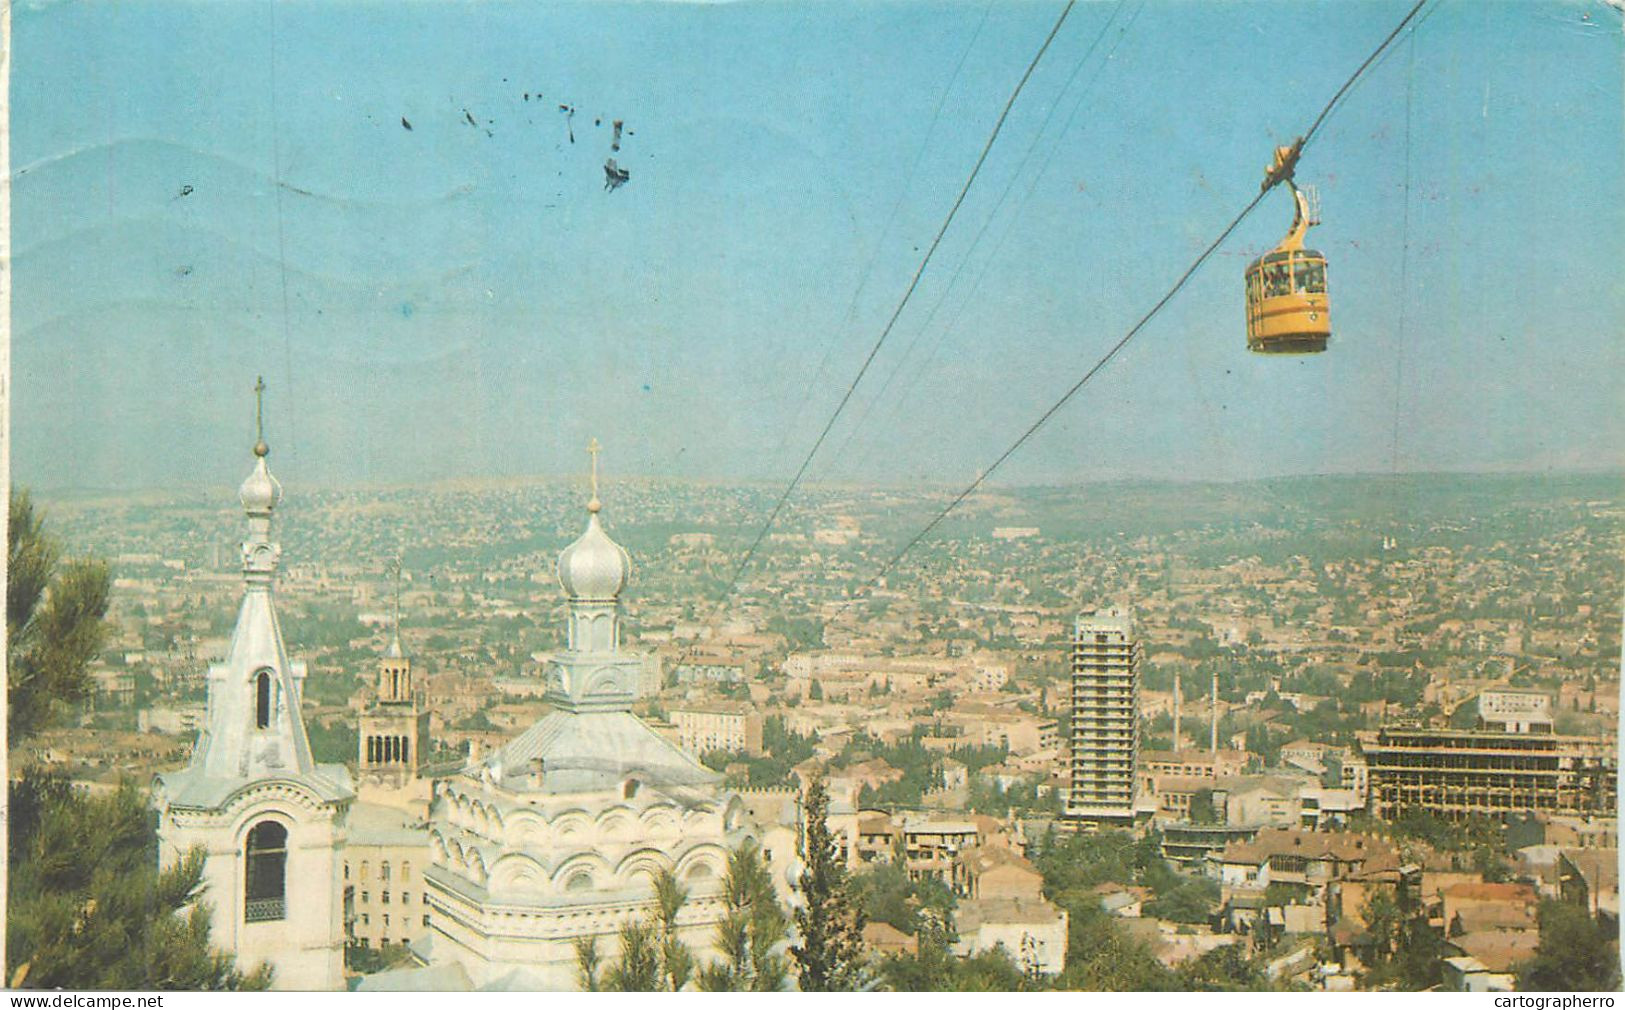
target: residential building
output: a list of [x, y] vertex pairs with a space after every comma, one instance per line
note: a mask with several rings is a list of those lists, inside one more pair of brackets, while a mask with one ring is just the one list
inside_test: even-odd
[[1066, 814], [1078, 827], [1125, 826], [1135, 822], [1138, 744], [1139, 643], [1133, 637], [1132, 620], [1128, 612], [1114, 608], [1080, 614], [1075, 624], [1071, 650], [1072, 696], [1070, 783]]
[[1398, 856], [1390, 844], [1380, 838], [1352, 832], [1316, 832], [1293, 828], [1289, 829], [1265, 828], [1251, 841], [1234, 841], [1208, 859], [1208, 873], [1225, 885], [1263, 889], [1272, 883], [1296, 884], [1316, 892], [1335, 881], [1368, 874], [1378, 868], [1398, 867]]
[[1585, 849], [1566, 849], [1561, 852], [1559, 863], [1559, 892], [1562, 900], [1583, 906], [1592, 917], [1610, 917], [1617, 929], [1619, 910], [1618, 850]]
[[996, 845], [976, 845], [960, 852], [953, 867], [953, 886], [956, 893], [971, 899], [1014, 898], [1039, 898], [1042, 893], [1043, 874], [1024, 857], [1007, 847]]
[[676, 730], [678, 744], [692, 754], [701, 755], [713, 751], [741, 752], [758, 756], [762, 751], [763, 717], [754, 706], [744, 702], [713, 701], [696, 704], [687, 703], [669, 708], [669, 717]]
[[1001, 946], [1021, 968], [1050, 976], [1058, 974], [1064, 969], [1068, 937], [1068, 913], [1041, 898], [1010, 898], [968, 899], [960, 902], [956, 909], [955, 922], [958, 938], [953, 950], [959, 956], [969, 956]]
[[1214, 750], [1187, 748], [1173, 751], [1144, 749], [1139, 752], [1139, 765], [1142, 783], [1147, 782], [1152, 776], [1165, 775], [1196, 777], [1211, 779], [1242, 774], [1257, 760], [1248, 751], [1232, 749]]
[[422, 873], [430, 858], [429, 835], [425, 824], [399, 808], [357, 802], [351, 812], [348, 839], [343, 854], [343, 876], [346, 898], [348, 939], [352, 945], [367, 948], [386, 949], [412, 943], [429, 931], [429, 907], [425, 899]]

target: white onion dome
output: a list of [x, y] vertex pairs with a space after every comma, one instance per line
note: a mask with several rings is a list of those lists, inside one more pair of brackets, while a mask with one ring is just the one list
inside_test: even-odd
[[589, 504], [589, 518], [586, 531], [560, 553], [557, 568], [560, 584], [571, 598], [583, 600], [615, 600], [629, 580], [631, 565], [627, 552], [607, 535], [598, 519], [599, 503], [596, 497]]
[[282, 498], [282, 489], [279, 483], [269, 472], [266, 461], [269, 449], [262, 439], [254, 447], [254, 453], [257, 458], [254, 470], [241, 485], [239, 491], [240, 502], [248, 513], [270, 513]]

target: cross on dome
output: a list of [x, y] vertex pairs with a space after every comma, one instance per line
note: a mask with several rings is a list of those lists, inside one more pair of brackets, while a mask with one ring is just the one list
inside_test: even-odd
[[256, 398], [256, 440], [253, 450], [255, 457], [265, 457], [270, 450], [263, 437], [263, 395], [266, 387], [262, 376], [258, 376], [254, 389]]
[[598, 456], [602, 449], [598, 441], [595, 437], [590, 440], [587, 450], [590, 457], [590, 468], [591, 496], [587, 508], [590, 513], [598, 513], [602, 507], [598, 492]]
[[264, 439], [263, 422], [263, 397], [266, 387], [262, 376], [257, 379], [254, 389], [256, 400], [256, 441], [253, 447], [253, 454], [256, 458], [255, 469], [242, 484], [239, 491], [240, 500], [246, 512], [251, 516], [268, 517], [283, 496], [281, 486], [270, 473], [266, 461], [270, 449]]

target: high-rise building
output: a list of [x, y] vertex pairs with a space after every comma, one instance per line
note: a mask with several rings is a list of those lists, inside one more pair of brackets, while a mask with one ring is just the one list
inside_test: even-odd
[[234, 957], [245, 971], [267, 962], [274, 970], [275, 989], [336, 990], [343, 987], [344, 916], [341, 859], [354, 792], [345, 766], [316, 764], [299, 711], [306, 664], [288, 657], [275, 612], [273, 592], [280, 547], [270, 539], [272, 514], [283, 493], [266, 466], [267, 447], [262, 437], [255, 446], [256, 466], [239, 491], [250, 529], [242, 547], [243, 601], [224, 661], [209, 667], [206, 720], [186, 768], [158, 775], [152, 794], [158, 817], [159, 860], [167, 869], [199, 846], [207, 854], [202, 875], [212, 913], [211, 943]]
[[1125, 610], [1086, 611], [1077, 618], [1072, 644], [1070, 783], [1066, 814], [1081, 827], [1132, 826], [1135, 816], [1138, 747], [1139, 647], [1133, 635], [1132, 618]]

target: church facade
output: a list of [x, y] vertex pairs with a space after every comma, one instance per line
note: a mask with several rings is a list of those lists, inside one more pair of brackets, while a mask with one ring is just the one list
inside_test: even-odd
[[346, 767], [315, 763], [300, 713], [305, 665], [287, 656], [274, 605], [274, 582], [281, 549], [271, 539], [271, 519], [283, 491], [266, 466], [267, 447], [262, 437], [254, 447], [256, 466], [239, 491], [250, 529], [242, 549], [243, 599], [225, 659], [209, 668], [206, 721], [186, 768], [158, 776], [154, 784], [161, 866], [172, 866], [197, 849], [204, 853], [203, 877], [213, 922], [211, 941], [249, 971], [264, 962], [274, 968], [273, 988], [301, 990], [343, 989], [344, 907], [341, 856], [354, 794]]
[[[377, 670], [377, 696], [360, 720], [356, 784], [345, 766], [315, 762], [300, 711], [306, 668], [287, 654], [273, 598], [281, 548], [271, 539], [272, 517], [283, 491], [268, 469], [263, 438], [254, 445], [255, 468], [239, 489], [249, 531], [242, 547], [243, 599], [224, 660], [209, 667], [206, 719], [187, 766], [154, 780], [161, 866], [168, 867], [201, 850], [214, 944], [248, 970], [267, 963], [277, 990], [339, 990], [345, 987], [344, 946], [411, 947], [416, 960], [443, 982], [475, 989], [573, 990], [579, 987], [577, 942], [593, 942], [606, 966], [619, 958], [619, 931], [628, 921], [655, 919], [655, 878], [669, 870], [687, 892], [676, 930], [700, 967], [714, 959], [728, 854], [747, 839], [766, 843], [770, 871], [781, 884], [794, 848], [783, 825], [759, 828], [741, 796], [723, 788], [722, 778], [633, 715], [633, 704], [646, 689], [648, 662], [621, 647], [620, 596], [631, 574], [630, 558], [602, 527], [595, 472], [585, 532], [559, 554], [556, 574], [567, 597], [567, 645], [545, 669], [545, 697], [554, 709], [529, 729], [433, 785], [420, 774], [429, 743], [427, 718], [397, 626]], [[389, 972], [362, 983], [386, 983]]]
[[558, 556], [558, 578], [568, 598], [567, 648], [550, 661], [546, 696], [556, 709], [495, 752], [436, 785], [430, 823], [430, 864], [424, 875], [433, 964], [459, 964], [474, 987], [573, 990], [579, 985], [575, 944], [581, 937], [595, 943], [606, 964], [618, 957], [618, 931], [629, 919], [654, 916], [654, 877], [663, 870], [672, 870], [689, 894], [678, 920], [678, 934], [702, 964], [714, 958], [715, 929], [723, 914], [720, 893], [729, 851], [753, 834], [741, 799], [722, 788], [721, 777], [649, 728], [631, 712], [644, 662], [621, 649], [619, 598], [630, 575], [630, 559], [602, 528], [595, 476], [585, 532]]

